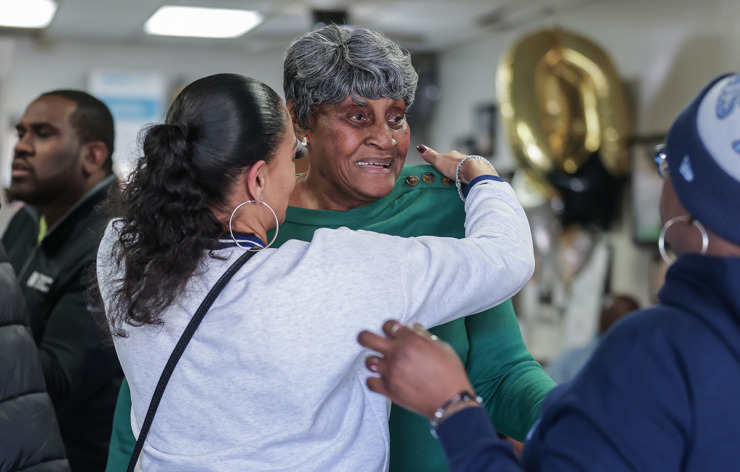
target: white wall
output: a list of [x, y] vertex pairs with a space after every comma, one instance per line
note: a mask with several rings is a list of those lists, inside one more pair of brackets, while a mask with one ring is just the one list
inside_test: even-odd
[[19, 116], [27, 104], [43, 92], [57, 88], [86, 88], [88, 74], [93, 70], [141, 70], [158, 72], [174, 87], [213, 73], [234, 72], [258, 78], [278, 91], [282, 92], [282, 50], [267, 51], [257, 54], [247, 54], [235, 49], [225, 50], [165, 47], [157, 48], [115, 44], [101, 44], [74, 41], [49, 44], [39, 43], [28, 39], [16, 40], [15, 49], [15, 59], [9, 85], [5, 93], [7, 103], [6, 112]]

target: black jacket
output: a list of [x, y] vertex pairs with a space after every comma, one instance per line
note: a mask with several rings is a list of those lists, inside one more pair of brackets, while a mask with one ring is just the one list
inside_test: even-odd
[[31, 333], [24, 300], [13, 270], [0, 243], [0, 340], [0, 472], [19, 471], [30, 471], [69, 472], [69, 465], [65, 457], [64, 447], [51, 400], [46, 390], [38, 354]]
[[17, 274], [29, 312], [32, 332], [37, 345], [48, 391], [53, 401], [70, 464], [75, 472], [104, 471], [111, 431], [113, 413], [122, 377], [122, 372], [112, 345], [98, 325], [87, 305], [85, 295], [87, 273], [95, 259], [100, 237], [107, 221], [107, 214], [97, 208], [111, 190], [117, 190], [115, 175], [111, 176], [77, 202], [46, 234], [40, 245], [36, 244], [40, 217], [37, 208], [26, 205], [16, 213], [10, 222], [3, 237], [10, 261]]

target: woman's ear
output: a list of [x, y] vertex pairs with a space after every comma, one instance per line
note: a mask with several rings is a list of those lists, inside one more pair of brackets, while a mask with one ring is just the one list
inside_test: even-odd
[[246, 199], [251, 200], [260, 201], [264, 191], [267, 176], [266, 167], [266, 161], [260, 160], [255, 163], [246, 171], [244, 185], [245, 194]]

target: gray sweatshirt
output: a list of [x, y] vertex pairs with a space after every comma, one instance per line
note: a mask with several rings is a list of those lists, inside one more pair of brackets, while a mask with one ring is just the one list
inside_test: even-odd
[[[146, 471], [387, 471], [389, 456], [388, 399], [367, 389], [364, 359], [368, 352], [357, 343], [356, 336], [363, 329], [379, 330], [385, 320], [393, 318], [430, 327], [491, 308], [513, 296], [530, 279], [535, 265], [528, 221], [509, 184], [485, 179], [471, 188], [466, 203], [466, 239], [430, 237], [405, 238], [343, 228], [318, 230], [310, 243], [292, 240], [277, 249], [261, 250], [246, 263], [227, 285], [205, 317], [175, 369], [154, 420], [138, 465]], [[226, 260], [208, 258], [188, 283], [186, 293], [163, 313], [163, 327], [128, 327], [129, 336], [113, 340], [132, 392], [132, 429], [137, 437], [161, 372], [182, 332], [209, 289], [241, 253], [240, 247], [221, 250]], [[106, 310], [118, 273], [110, 252], [118, 233], [111, 223], [98, 252], [98, 276]]]

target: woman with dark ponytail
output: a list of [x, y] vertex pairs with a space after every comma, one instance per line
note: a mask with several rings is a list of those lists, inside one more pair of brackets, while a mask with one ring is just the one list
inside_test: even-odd
[[228, 192], [244, 169], [255, 163], [260, 157], [272, 154], [283, 134], [286, 119], [279, 96], [266, 86], [254, 80], [244, 80], [239, 88], [232, 85], [241, 78], [224, 74], [210, 77], [192, 84], [177, 99], [168, 112], [165, 124], [151, 126], [144, 135], [143, 154], [113, 213], [122, 217], [120, 221], [118, 263], [124, 262], [125, 276], [115, 296], [123, 306], [112, 319], [115, 334], [123, 334], [122, 327], [124, 322], [137, 326], [163, 322], [158, 316], [183, 288], [203, 257], [203, 252], [215, 249], [224, 226], [215, 215], [229, 210], [225, 204]]
[[[362, 366], [363, 352], [354, 339], [362, 328], [393, 316], [407, 323], [435, 325], [492, 307], [514, 295], [532, 275], [534, 261], [528, 222], [509, 185], [503, 182], [487, 161], [453, 152], [441, 155], [428, 148], [421, 155], [445, 175], [468, 185], [466, 239], [426, 237], [408, 239], [342, 228], [317, 230], [311, 242], [290, 241], [273, 250], [265, 239], [269, 230], [279, 231], [295, 181], [294, 159], [301, 155], [287, 109], [277, 94], [261, 82], [233, 74], [219, 74], [195, 81], [183, 90], [171, 106], [164, 123], [145, 130], [142, 155], [119, 200], [113, 203], [115, 217], [109, 224], [98, 253], [98, 282], [116, 350], [131, 388], [133, 430], [143, 443], [139, 464], [144, 471], [269, 470], [385, 470], [388, 464], [387, 400], [366, 388]], [[215, 285], [223, 290], [207, 297]]]

